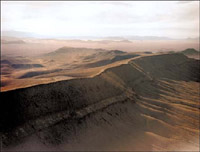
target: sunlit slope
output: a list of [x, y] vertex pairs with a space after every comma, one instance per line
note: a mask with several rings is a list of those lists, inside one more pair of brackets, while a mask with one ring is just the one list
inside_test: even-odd
[[96, 75], [105, 69], [124, 63], [127, 63], [127, 61], [140, 55], [133, 53], [129, 53], [118, 50], [91, 49], [87, 48], [78, 48], [62, 47], [52, 52], [32, 57], [12, 56], [2, 56], [1, 61], [1, 91], [13, 90], [17, 88], [23, 88], [32, 86], [42, 84], [50, 83], [62, 80], [67, 80], [77, 78], [81, 78], [92, 77]]
[[[166, 54], [164, 55], [159, 55], [142, 57], [131, 61], [127, 64], [108, 69], [93, 78], [71, 80], [58, 82], [5, 92], [1, 94], [4, 100], [1, 104], [1, 129], [3, 132], [3, 143], [5, 148], [17, 141], [26, 151], [31, 140], [34, 136], [39, 141], [36, 147], [40, 149], [49, 149], [42, 143], [57, 145], [62, 150], [141, 150], [198, 150], [199, 116], [199, 60], [190, 59], [181, 54]], [[31, 138], [26, 141], [21, 141], [18, 139], [24, 139]], [[20, 148], [18, 145], [15, 149]]]

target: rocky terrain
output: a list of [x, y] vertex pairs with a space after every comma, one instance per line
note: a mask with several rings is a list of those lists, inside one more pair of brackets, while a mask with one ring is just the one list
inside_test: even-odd
[[86, 77], [90, 77], [96, 75], [105, 69], [109, 67], [115, 66], [119, 64], [125, 63], [129, 60], [135, 57], [139, 56], [139, 54], [121, 51], [119, 50], [106, 50], [102, 49], [80, 48], [63, 47], [51, 52], [42, 54], [35, 56], [9, 56], [3, 55], [1, 58], [1, 91], [5, 91], [12, 90], [18, 88], [22, 88], [39, 84], [43, 84], [63, 80]]
[[[171, 54], [141, 56], [135, 57], [126, 63], [106, 69], [101, 73], [91, 78], [81, 78], [56, 82], [47, 84], [42, 84], [30, 87], [8, 91], [1, 92], [0, 113], [0, 128], [2, 137], [3, 149], [8, 150], [95, 150], [132, 150], [155, 151], [170, 150], [175, 151], [182, 150], [199, 151], [199, 100], [200, 64], [199, 60], [192, 59], [187, 57], [181, 53], [173, 53]], [[118, 54], [124, 52], [114, 52]], [[96, 67], [100, 65], [95, 63]], [[94, 56], [90, 56], [87, 60]]]

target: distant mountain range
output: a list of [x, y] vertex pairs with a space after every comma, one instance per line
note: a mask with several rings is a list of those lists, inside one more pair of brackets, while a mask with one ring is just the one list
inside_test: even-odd
[[2, 31], [1, 34], [1, 36], [6, 37], [11, 37], [24, 38], [33, 37], [37, 37], [37, 35], [32, 33], [27, 32], [13, 31]]
[[[151, 36], [113, 36], [107, 37], [89, 36], [50, 36], [52, 37], [33, 33], [17, 31], [2, 31], [1, 34], [1, 36], [5, 37], [9, 37], [26, 38], [48, 38], [65, 39], [74, 39], [91, 40], [179, 40], [167, 37]], [[200, 38], [196, 37], [198, 38], [193, 38], [179, 39], [181, 40], [197, 40]]]
[[117, 40], [122, 40], [126, 39], [131, 40], [173, 40], [171, 38], [165, 37], [150, 36], [126, 36], [124, 37], [105, 37], [106, 39]]

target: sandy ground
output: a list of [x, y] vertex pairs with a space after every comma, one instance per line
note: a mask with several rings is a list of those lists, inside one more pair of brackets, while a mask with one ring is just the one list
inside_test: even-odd
[[[32, 57], [28, 56], [24, 57], [18, 56], [2, 56], [1, 61], [3, 62], [1, 68], [2, 72], [1, 77], [1, 91], [6, 91], [15, 89], [33, 86], [39, 84], [44, 84], [64, 80], [79, 78], [93, 77], [104, 71], [105, 69], [127, 63], [130, 59], [138, 58], [138, 56], [147, 56], [153, 54], [147, 54], [140, 52], [132, 53], [122, 52], [116, 52], [112, 50], [97, 49], [77, 48], [72, 48], [64, 47], [52, 52]], [[21, 65], [31, 65], [31, 67], [26, 68]], [[34, 67], [37, 63], [40, 67]], [[18, 66], [20, 67], [13, 67], [13, 64]], [[112, 63], [112, 59], [116, 59]]]
[[[43, 67], [37, 68], [33, 67], [27, 68], [17, 68], [10, 67], [10, 65], [6, 63], [1, 63], [1, 91], [9, 90], [31, 86], [38, 84], [43, 84], [57, 81], [83, 77], [90, 77], [95, 75], [103, 71], [107, 68], [115, 66], [126, 63], [128, 60], [122, 60], [117, 62], [104, 65], [96, 67], [95, 66], [91, 67], [83, 66], [90, 63], [94, 63], [100, 61], [106, 60], [110, 60], [116, 56], [116, 54], [106, 54], [105, 51], [116, 50], [120, 50], [126, 52], [130, 54], [133, 53], [141, 55], [146, 55], [140, 52], [150, 52], [157, 53], [155, 52], [165, 53], [168, 51], [179, 51], [183, 50], [187, 48], [193, 48], [199, 50], [199, 42], [195, 40], [155, 40], [148, 40], [142, 41], [138, 40], [130, 41], [99, 40], [64, 40], [48, 39], [44, 39], [22, 38], [24, 39], [9, 37], [2, 37], [1, 44], [1, 60], [5, 60], [10, 62], [10, 64], [38, 64]], [[64, 47], [68, 48], [65, 53], [60, 54], [53, 53]], [[26, 74], [33, 75], [35, 74], [35, 76], [28, 78], [19, 78]], [[200, 57], [194, 56], [190, 57], [198, 59]], [[98, 52], [105, 52], [99, 55]], [[68, 49], [72, 47], [77, 49]], [[86, 60], [87, 57], [92, 59]]]

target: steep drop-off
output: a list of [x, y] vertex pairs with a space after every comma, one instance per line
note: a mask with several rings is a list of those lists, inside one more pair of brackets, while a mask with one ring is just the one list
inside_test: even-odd
[[[33, 150], [50, 149], [42, 144], [51, 145], [51, 150], [56, 147], [60, 150], [181, 150], [181, 144], [186, 145], [185, 149], [198, 149], [199, 109], [199, 76], [200, 69], [198, 60], [190, 59], [181, 54], [167, 54], [165, 55], [159, 55], [143, 57], [130, 61], [129, 63], [105, 70], [105, 71], [97, 76], [90, 78], [63, 81], [21, 89], [14, 90], [1, 93], [2, 100], [0, 105], [1, 109], [1, 129], [3, 142], [3, 146], [7, 149], [12, 148], [14, 143], [15, 150], [22, 148], [26, 150], [30, 147], [30, 143], [38, 145], [33, 147]], [[38, 137], [36, 142], [31, 138]], [[33, 140], [21, 140], [29, 138]]]

